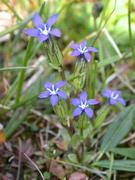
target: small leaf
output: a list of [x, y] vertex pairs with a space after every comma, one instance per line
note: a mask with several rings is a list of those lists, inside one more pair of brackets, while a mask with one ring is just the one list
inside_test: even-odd
[[61, 129], [60, 128], [60, 132], [63, 138], [66, 143], [70, 143], [71, 139], [71, 138], [68, 132], [65, 128]]
[[69, 153], [68, 158], [70, 161], [70, 162], [77, 163], [78, 163], [78, 161], [76, 155], [77, 154], [70, 154]]
[[109, 127], [107, 130], [107, 131], [104, 136], [101, 144], [101, 150], [106, 151], [107, 151], [117, 146], [119, 143], [127, 134], [132, 127], [133, 123], [133, 121], [135, 114], [135, 106], [133, 105], [132, 105], [128, 107], [123, 111], [118, 114], [117, 117], [115, 117], [113, 121], [114, 121]]

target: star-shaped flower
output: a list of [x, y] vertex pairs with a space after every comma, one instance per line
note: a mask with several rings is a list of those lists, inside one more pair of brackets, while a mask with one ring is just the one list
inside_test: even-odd
[[111, 105], [114, 105], [119, 102], [120, 103], [124, 106], [126, 105], [126, 104], [125, 100], [121, 97], [121, 91], [118, 90], [104, 89], [102, 93], [103, 97], [107, 98], [108, 99], [108, 103]]
[[64, 81], [60, 81], [55, 84], [50, 83], [52, 82], [46, 82], [44, 86], [46, 90], [46, 91], [40, 93], [39, 98], [43, 99], [46, 98], [50, 97], [50, 102], [52, 105], [53, 106], [54, 106], [58, 103], [59, 99], [66, 99], [67, 97], [66, 93], [62, 90], [60, 88], [64, 86], [66, 82]]
[[97, 52], [97, 49], [93, 47], [89, 46], [88, 48], [87, 46], [87, 42], [85, 41], [81, 42], [80, 44], [72, 43], [71, 47], [74, 49], [71, 54], [71, 56], [75, 56], [80, 58], [81, 60], [82, 58], [87, 62], [89, 62], [91, 59], [91, 54], [89, 53], [93, 52]]
[[88, 106], [93, 105], [99, 104], [99, 101], [95, 100], [96, 99], [91, 99], [87, 100], [87, 94], [84, 90], [80, 95], [78, 100], [78, 98], [73, 98], [71, 99], [71, 103], [75, 106], [76, 106], [75, 110], [73, 112], [73, 116], [75, 117], [81, 115], [82, 113], [87, 114], [85, 115], [89, 118], [92, 118], [93, 116], [93, 110]]
[[59, 16], [58, 14], [55, 14], [49, 17], [46, 23], [43, 22], [39, 14], [36, 12], [34, 15], [33, 19], [34, 27], [36, 28], [27, 29], [23, 30], [25, 31], [23, 32], [29, 36], [35, 37], [38, 38], [39, 41], [42, 42], [47, 41], [45, 40], [49, 39], [50, 36], [54, 36], [59, 37], [61, 36], [61, 34], [60, 30], [56, 28], [52, 28], [52, 26], [57, 20]]

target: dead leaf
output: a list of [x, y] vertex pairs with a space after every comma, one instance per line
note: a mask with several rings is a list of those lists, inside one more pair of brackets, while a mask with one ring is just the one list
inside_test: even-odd
[[71, 174], [68, 180], [89, 180], [88, 176], [86, 174], [79, 172], [75, 172]]
[[63, 151], [67, 151], [68, 147], [66, 143], [63, 139], [56, 139], [58, 140], [54, 140], [54, 142], [59, 149]]
[[57, 177], [61, 179], [64, 178], [65, 174], [65, 170], [62, 165], [58, 164], [57, 161], [53, 160], [51, 162], [50, 168], [50, 172]]

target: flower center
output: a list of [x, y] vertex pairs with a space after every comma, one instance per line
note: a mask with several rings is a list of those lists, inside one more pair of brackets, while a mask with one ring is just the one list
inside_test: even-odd
[[119, 97], [119, 94], [117, 94], [113, 92], [111, 94], [111, 98], [115, 100]]
[[40, 32], [40, 34], [47, 35], [48, 35], [51, 29], [50, 26], [48, 29], [46, 25], [46, 23], [43, 28], [38, 28]]
[[88, 50], [86, 46], [82, 48], [81, 44], [78, 49], [78, 51], [82, 54], [87, 52]]
[[47, 89], [50, 93], [50, 95], [56, 95], [59, 90], [59, 88], [56, 88], [56, 90], [53, 84], [51, 89], [47, 88]]
[[79, 106], [79, 107], [83, 109], [83, 110], [88, 107], [87, 101], [83, 102], [82, 100]]

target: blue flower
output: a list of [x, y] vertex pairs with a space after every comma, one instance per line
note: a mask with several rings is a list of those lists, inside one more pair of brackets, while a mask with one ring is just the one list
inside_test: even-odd
[[87, 46], [87, 42], [85, 41], [81, 42], [80, 44], [72, 43], [71, 47], [74, 49], [71, 54], [71, 56], [75, 56], [80, 58], [81, 60], [82, 58], [87, 62], [89, 62], [91, 59], [91, 57], [90, 53], [93, 52], [97, 52], [97, 49], [93, 47], [89, 46], [88, 48]]
[[99, 104], [99, 101], [95, 100], [96, 99], [91, 99], [87, 100], [87, 94], [84, 90], [80, 95], [79, 99], [77, 98], [73, 98], [71, 99], [71, 103], [75, 106], [76, 106], [75, 110], [73, 112], [73, 116], [75, 117], [81, 115], [83, 113], [85, 113], [88, 118], [92, 118], [93, 116], [93, 110], [88, 106], [90, 105], [94, 105]]
[[52, 28], [52, 26], [57, 20], [59, 16], [57, 15], [59, 14], [55, 14], [49, 17], [46, 23], [43, 22], [39, 14], [36, 12], [34, 15], [33, 20], [34, 26], [35, 28], [28, 29], [24, 30], [25, 31], [23, 32], [29, 36], [35, 37], [38, 38], [39, 41], [42, 42], [43, 42], [49, 39], [50, 36], [54, 36], [59, 37], [61, 36], [61, 34], [60, 30], [56, 28]]
[[58, 103], [59, 99], [66, 99], [67, 97], [66, 93], [62, 90], [60, 88], [64, 86], [66, 82], [64, 81], [60, 81], [55, 84], [50, 83], [52, 82], [46, 82], [44, 86], [46, 90], [46, 91], [40, 93], [39, 98], [43, 99], [46, 98], [50, 97], [50, 102], [52, 105], [53, 106], [54, 106]]
[[103, 97], [107, 98], [108, 99], [108, 103], [111, 105], [114, 105], [118, 102], [122, 104], [124, 107], [126, 104], [125, 100], [121, 97], [121, 91], [118, 90], [104, 89], [102, 93]]

